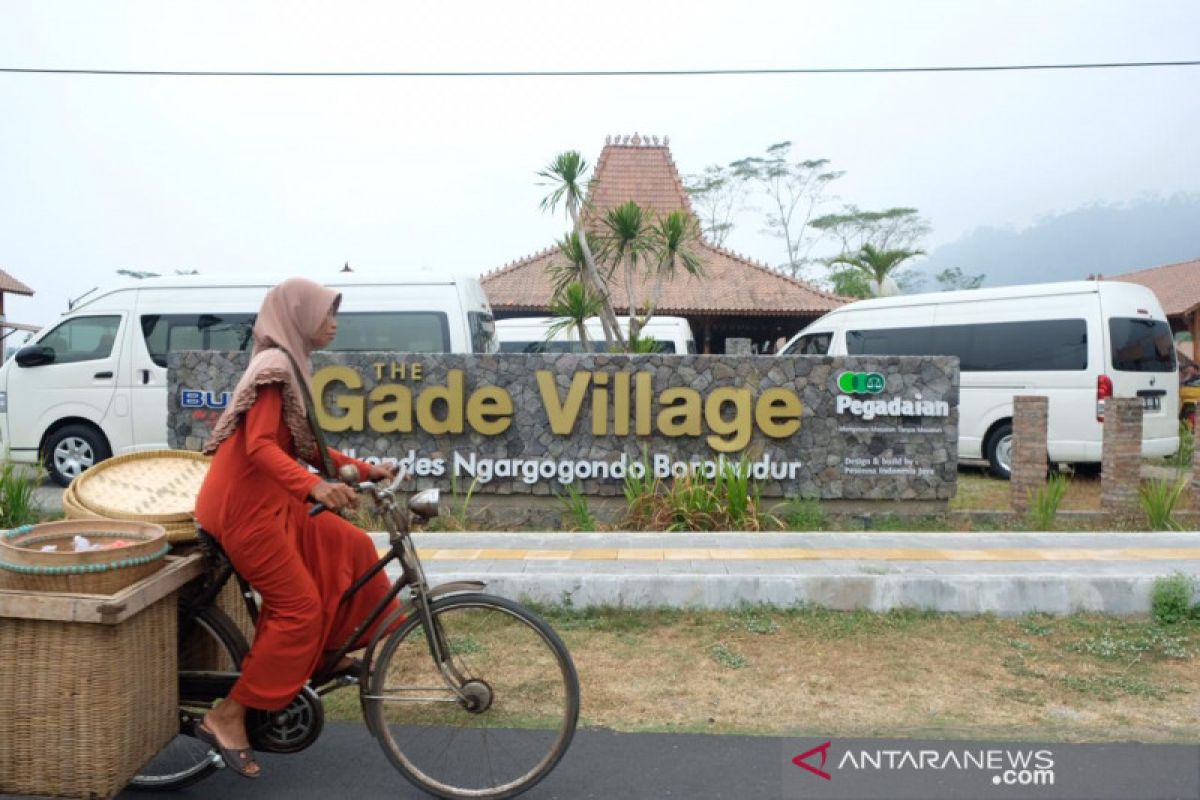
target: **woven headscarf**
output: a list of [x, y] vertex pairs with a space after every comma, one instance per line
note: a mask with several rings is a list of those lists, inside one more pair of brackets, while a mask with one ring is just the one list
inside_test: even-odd
[[[235, 388], [232, 399], [218, 420], [203, 449], [208, 454], [215, 452], [220, 443], [232, 435], [243, 417], [256, 400], [259, 387], [270, 384], [281, 384], [283, 388], [285, 421], [301, 458], [312, 463], [320, 464], [315, 440], [308, 422], [303, 393], [311, 393], [311, 354], [315, 348], [315, 340], [328, 314], [337, 310], [341, 297], [337, 292], [305, 278], [291, 278], [271, 289], [265, 297], [253, 330], [254, 346], [250, 363]], [[299, 372], [293, 368], [288, 355], [294, 360]]]

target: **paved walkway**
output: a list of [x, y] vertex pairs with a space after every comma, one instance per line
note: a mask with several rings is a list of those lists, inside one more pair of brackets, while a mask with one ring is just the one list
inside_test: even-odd
[[[785, 606], [805, 602], [840, 609], [928, 608], [946, 612], [1011, 614], [1095, 611], [1117, 614], [1147, 613], [1154, 580], [1178, 572], [1200, 576], [1200, 532], [1162, 533], [797, 533], [419, 533], [415, 540], [431, 581], [481, 579], [497, 594], [549, 603], [569, 601], [577, 607], [590, 605], [732, 607], [744, 604], [768, 603]], [[384, 546], [385, 536], [374, 534], [378, 545]]]

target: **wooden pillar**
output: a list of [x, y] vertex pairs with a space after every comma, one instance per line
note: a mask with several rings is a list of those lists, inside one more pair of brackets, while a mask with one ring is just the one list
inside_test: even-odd
[[704, 354], [712, 354], [711, 343], [711, 338], [712, 318], [707, 316], [702, 318], [702, 345], [699, 351]]

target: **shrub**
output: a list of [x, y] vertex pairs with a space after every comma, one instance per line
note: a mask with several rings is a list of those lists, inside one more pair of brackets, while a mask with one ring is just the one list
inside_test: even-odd
[[1046, 484], [1034, 491], [1030, 491], [1030, 506], [1028, 514], [1029, 523], [1034, 530], [1043, 531], [1053, 530], [1059, 507], [1069, 485], [1067, 477], [1057, 474], [1050, 477]]
[[777, 509], [776, 515], [788, 531], [817, 531], [824, 530], [826, 522], [826, 514], [818, 499], [797, 497], [790, 500]]
[[599, 523], [591, 511], [587, 499], [573, 483], [566, 486], [566, 495], [558, 498], [571, 531], [576, 532], [589, 532], [597, 530]]
[[34, 490], [41, 477], [40, 473], [27, 475], [13, 463], [7, 461], [0, 463], [0, 527], [12, 528], [36, 522], [42, 517], [34, 496]]
[[1191, 426], [1184, 422], [1180, 422], [1179, 429], [1179, 435], [1180, 443], [1179, 448], [1173, 456], [1168, 457], [1168, 463], [1180, 470], [1186, 470], [1191, 469], [1194, 457], [1195, 439], [1195, 434]]
[[1195, 617], [1197, 610], [1192, 601], [1195, 587], [1193, 579], [1180, 573], [1176, 573], [1168, 577], [1156, 579], [1152, 588], [1151, 608], [1153, 618], [1161, 624], [1175, 624]]
[[737, 464], [726, 462], [712, 479], [695, 474], [684, 475], [667, 483], [652, 477], [648, 468], [639, 478], [628, 474], [624, 482], [624, 491], [628, 507], [624, 525], [630, 529], [665, 531], [761, 530], [766, 522], [775, 518], [763, 511], [760, 491], [751, 483], [749, 465], [744, 461]]
[[1180, 474], [1174, 483], [1160, 479], [1153, 479], [1143, 482], [1139, 489], [1139, 503], [1151, 530], [1178, 530], [1182, 527], [1174, 518], [1174, 512], [1187, 486], [1187, 476]]

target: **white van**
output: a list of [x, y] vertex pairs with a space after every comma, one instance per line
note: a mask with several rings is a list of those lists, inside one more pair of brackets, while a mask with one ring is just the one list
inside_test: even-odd
[[[502, 353], [585, 352], [575, 325], [560, 328], [552, 336], [548, 332], [552, 325], [563, 322], [561, 317], [537, 317], [500, 320], [496, 322], [496, 333]], [[696, 346], [689, 323], [683, 317], [653, 316], [641, 331], [641, 337], [655, 340], [657, 351], [661, 353], [687, 354], [696, 352]], [[603, 328], [598, 318], [589, 318], [585, 323], [587, 334], [595, 349], [604, 349], [598, 343], [603, 343]], [[629, 317], [618, 317], [618, 322], [624, 335], [629, 335]]]
[[[167, 447], [167, 353], [196, 350], [241, 351], [250, 349], [254, 320], [267, 290], [281, 281], [278, 277], [262, 278], [196, 275], [136, 281], [90, 297], [44, 330], [0, 368], [0, 446], [15, 462], [34, 463], [41, 459], [56, 482], [65, 485], [86, 468], [111, 455]], [[342, 294], [337, 336], [329, 351], [495, 352], [493, 317], [485, 295], [476, 277], [404, 281], [352, 272], [321, 281]]]
[[1107, 397], [1141, 397], [1143, 405], [1143, 456], [1168, 456], [1178, 449], [1178, 393], [1177, 366], [1170, 327], [1154, 293], [1143, 286], [1118, 282], [1081, 281], [879, 298], [852, 303], [826, 314], [791, 339], [779, 355], [957, 355], [960, 361], [959, 457], [965, 459], [987, 459], [994, 475], [1008, 478], [1011, 465], [1013, 395], [1034, 394], [1048, 397], [1048, 453], [1051, 461], [1072, 463], [1094, 471], [1101, 459], [1104, 402]]

